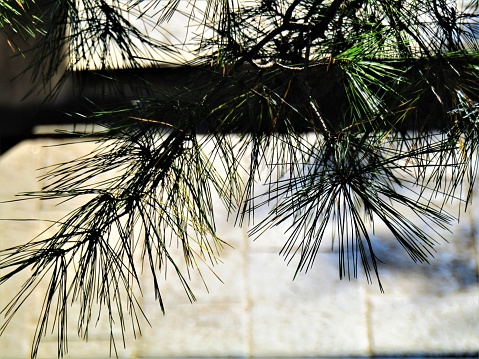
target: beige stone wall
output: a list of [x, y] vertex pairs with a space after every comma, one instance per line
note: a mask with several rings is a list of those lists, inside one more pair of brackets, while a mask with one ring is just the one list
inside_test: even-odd
[[[142, 304], [152, 326], [143, 323], [141, 336], [135, 339], [127, 323], [126, 350], [118, 337], [117, 346], [119, 357], [130, 358], [204, 357], [312, 357], [433, 354], [473, 354], [479, 351], [478, 223], [479, 211], [477, 189], [472, 208], [444, 236], [450, 243], [440, 242], [437, 254], [430, 264], [414, 264], [383, 227], [376, 227], [375, 242], [379, 256], [386, 261], [379, 269], [386, 293], [381, 295], [376, 284], [368, 285], [363, 273], [351, 281], [338, 279], [337, 254], [324, 247], [312, 269], [306, 274], [301, 274], [293, 281], [294, 265], [288, 266], [278, 254], [286, 237], [279, 229], [272, 230], [254, 242], [247, 235], [247, 228], [235, 227], [222, 211], [218, 210], [218, 233], [235, 248], [225, 248], [222, 257], [223, 263], [214, 268], [224, 283], [219, 282], [211, 272], [204, 271], [209, 293], [195, 275], [191, 283], [198, 301], [190, 304], [175, 278], [165, 281], [162, 288], [166, 306], [166, 315], [162, 315], [150, 284], [145, 277]], [[0, 157], [0, 200], [10, 200], [19, 192], [39, 189], [42, 185], [35, 179], [43, 170], [36, 170], [47, 165], [75, 158], [91, 149], [91, 143], [57, 147], [66, 140], [37, 139], [24, 141]], [[34, 293], [18, 313], [0, 340], [0, 359], [28, 358], [38, 315], [42, 304], [42, 295]], [[109, 356], [110, 345], [106, 322], [101, 322], [92, 329], [87, 343], [76, 335], [74, 312], [78, 309], [74, 305], [71, 309], [68, 358], [105, 358]], [[55, 220], [65, 214], [75, 203], [56, 206], [47, 201], [8, 202], [0, 205], [0, 218]], [[30, 240], [48, 225], [40, 221], [2, 221], [0, 225], [0, 247], [4, 248]], [[3, 307], [29, 273], [23, 273], [10, 283], [0, 286], [0, 303]], [[54, 358], [57, 352], [55, 335], [46, 335], [40, 350], [39, 358]]]

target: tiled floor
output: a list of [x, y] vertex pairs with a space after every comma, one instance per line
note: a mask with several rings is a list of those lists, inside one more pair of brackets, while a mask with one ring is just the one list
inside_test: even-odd
[[[135, 340], [127, 322], [126, 350], [118, 337], [117, 346], [119, 357], [131, 358], [202, 357], [300, 357], [430, 355], [474, 354], [479, 352], [478, 215], [477, 195], [471, 208], [445, 237], [450, 243], [442, 242], [430, 264], [414, 264], [382, 228], [376, 228], [375, 244], [384, 263], [379, 267], [385, 294], [381, 294], [376, 283], [368, 285], [363, 273], [351, 281], [338, 279], [337, 252], [321, 251], [313, 268], [306, 274], [301, 274], [293, 281], [295, 265], [287, 265], [278, 254], [285, 236], [277, 227], [255, 241], [247, 237], [247, 227], [236, 227], [226, 219], [226, 213], [218, 212], [218, 233], [235, 248], [226, 247], [222, 256], [223, 263], [214, 267], [223, 284], [208, 270], [203, 270], [209, 293], [197, 276], [193, 276], [191, 284], [197, 298], [196, 303], [190, 304], [179, 283], [170, 273], [162, 288], [166, 307], [166, 315], [162, 314], [145, 273], [142, 304], [152, 327], [143, 320], [142, 335]], [[41, 187], [35, 178], [41, 171], [35, 171], [46, 165], [68, 160], [88, 151], [90, 145], [44, 147], [59, 144], [62, 140], [29, 140], [17, 145], [0, 158], [0, 200], [10, 200], [18, 192], [36, 190]], [[34, 293], [0, 339], [0, 358], [28, 358], [37, 318], [42, 304], [42, 297]], [[75, 305], [71, 308], [68, 358], [107, 358], [110, 351], [107, 323], [101, 322], [90, 333], [88, 342], [83, 341], [76, 335]], [[0, 218], [59, 219], [66, 210], [74, 208], [75, 202], [56, 207], [47, 201], [8, 202], [0, 205]], [[30, 240], [45, 227], [45, 223], [33, 221], [0, 221], [0, 246], [4, 248]], [[24, 273], [12, 282], [0, 286], [0, 304], [5, 305], [29, 273]], [[38, 357], [51, 358], [56, 356], [57, 348], [54, 335], [47, 334], [41, 347]]]

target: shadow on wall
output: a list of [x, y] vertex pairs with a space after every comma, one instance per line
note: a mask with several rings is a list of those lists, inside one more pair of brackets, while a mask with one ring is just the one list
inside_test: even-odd
[[380, 261], [379, 266], [380, 276], [394, 283], [394, 281], [409, 282], [414, 288], [415, 294], [426, 293], [434, 293], [442, 295], [462, 290], [472, 286], [477, 286], [479, 279], [474, 237], [452, 237], [446, 242], [439, 238], [432, 256], [428, 259], [430, 263], [421, 263], [413, 261], [395, 238], [374, 238], [373, 245], [376, 255]]
[[[61, 76], [61, 70], [46, 88], [40, 86], [33, 92], [32, 72], [30, 69], [33, 52], [21, 54], [8, 45], [6, 32], [2, 31], [0, 35], [0, 45], [2, 50], [0, 53], [0, 155], [22, 140], [34, 137], [33, 129], [36, 125], [48, 123], [56, 124], [64, 122], [65, 113], [62, 108], [71, 106], [71, 99], [72, 87], [70, 82], [64, 84], [63, 88], [54, 101], [46, 102], [47, 96], [52, 88], [59, 80]], [[25, 48], [31, 45], [20, 40], [16, 44], [25, 44]]]

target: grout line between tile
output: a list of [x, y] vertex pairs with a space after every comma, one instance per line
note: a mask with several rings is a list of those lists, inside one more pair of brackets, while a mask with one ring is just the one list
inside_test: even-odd
[[373, 335], [372, 320], [372, 314], [370, 297], [368, 287], [364, 288], [364, 284], [363, 286], [365, 299], [366, 313], [366, 332], [368, 343], [367, 354], [369, 358], [372, 358], [374, 353], [373, 347], [374, 341]]
[[245, 306], [244, 308], [245, 312], [246, 330], [246, 358], [253, 358], [253, 326], [251, 309], [252, 309], [251, 297], [250, 288], [251, 285], [250, 280], [250, 265], [249, 261], [250, 257], [250, 246], [247, 226], [244, 224], [242, 224], [242, 230], [244, 242], [243, 257], [244, 265], [243, 269], [244, 285]]

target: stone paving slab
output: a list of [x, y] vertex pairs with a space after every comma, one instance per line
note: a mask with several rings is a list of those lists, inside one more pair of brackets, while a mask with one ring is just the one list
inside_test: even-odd
[[466, 353], [477, 353], [479, 334], [479, 292], [476, 288], [444, 296], [389, 296], [385, 297], [373, 296], [370, 300], [372, 352], [379, 355], [385, 355], [393, 353], [401, 355], [416, 355], [420, 353], [426, 353], [430, 355], [450, 355]]
[[[283, 228], [273, 228], [255, 241], [247, 237], [247, 226], [235, 227], [220, 203], [217, 210], [219, 235], [235, 248], [224, 247], [220, 263], [213, 268], [223, 283], [203, 265], [203, 271], [209, 292], [204, 288], [197, 273], [192, 273], [191, 283], [198, 301], [191, 305], [171, 270], [162, 285], [167, 315], [161, 313], [146, 273], [142, 276], [144, 296], [140, 299], [152, 327], [143, 322], [142, 336], [135, 339], [128, 327], [126, 337], [127, 349], [121, 348], [121, 340], [117, 342], [119, 356], [123, 358], [216, 357], [321, 357], [431, 355], [475, 354], [479, 352], [479, 310], [478, 257], [479, 209], [477, 193], [472, 208], [444, 236], [449, 243], [441, 242], [430, 264], [414, 263], [388, 232], [378, 225], [373, 240], [377, 253], [384, 263], [380, 264], [380, 274], [385, 293], [380, 293], [377, 283], [368, 284], [361, 270], [357, 279], [339, 281], [337, 252], [330, 252], [327, 240], [308, 274], [300, 273], [293, 282], [295, 263], [288, 265], [278, 253], [286, 238]], [[35, 170], [91, 151], [91, 144], [64, 147], [45, 147], [65, 142], [60, 140], [27, 140], [0, 157], [0, 200], [10, 200], [18, 192], [39, 189], [41, 185], [34, 179], [41, 171]], [[0, 340], [0, 359], [28, 358], [36, 322], [42, 303], [41, 294], [35, 294], [17, 316]], [[100, 322], [97, 328], [92, 328], [88, 343], [76, 336], [76, 321], [71, 316], [68, 358], [105, 358], [109, 356], [108, 322]], [[60, 206], [44, 200], [0, 204], [0, 218], [28, 218], [57, 219], [78, 204], [73, 202]], [[2, 248], [30, 240], [48, 225], [33, 221], [0, 221], [0, 244]], [[55, 336], [48, 334], [40, 349], [39, 358], [54, 358], [57, 352]], [[4, 305], [21, 282], [17, 281], [0, 286], [0, 304]], [[74, 306], [71, 310], [72, 315], [78, 309]]]
[[136, 345], [138, 358], [185, 357], [246, 357], [248, 353], [248, 328], [246, 307], [241, 303], [217, 303], [213, 305], [200, 303], [193, 304], [172, 306], [168, 308], [164, 316], [160, 314], [158, 307], [147, 305], [146, 310], [149, 314], [148, 316], [154, 327], [145, 329], [145, 335]]
[[299, 273], [293, 282], [295, 266], [286, 267], [282, 258], [276, 253], [255, 253], [250, 254], [248, 283], [250, 283], [252, 352], [258, 357], [275, 357], [282, 356], [293, 357], [300, 356], [313, 357], [318, 355], [333, 356], [367, 356], [369, 352], [369, 337], [366, 310], [366, 292], [359, 281], [340, 281], [338, 277], [336, 254], [320, 253], [314, 266], [307, 274]]

